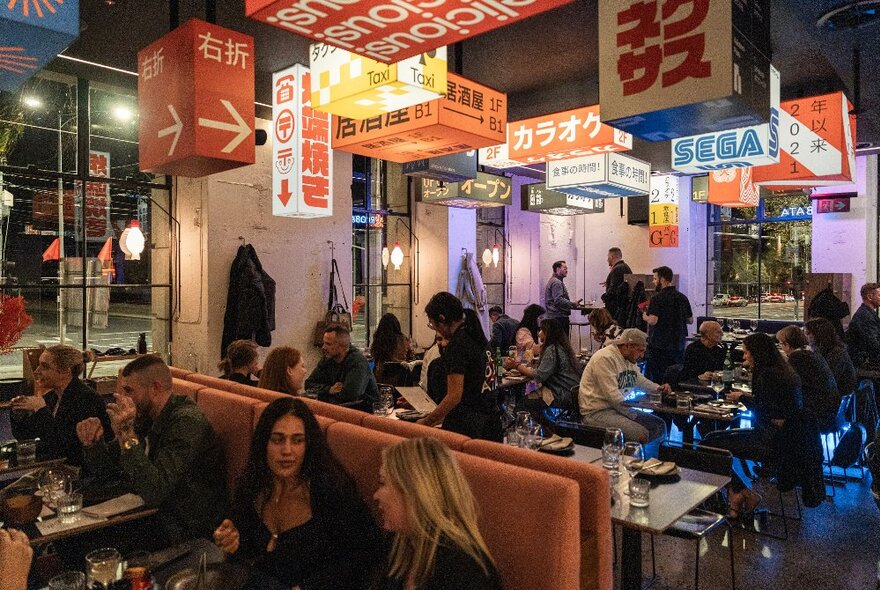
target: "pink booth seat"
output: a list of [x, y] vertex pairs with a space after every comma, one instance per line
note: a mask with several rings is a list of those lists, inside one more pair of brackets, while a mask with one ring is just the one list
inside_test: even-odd
[[230, 491], [234, 490], [235, 482], [242, 472], [247, 461], [252, 433], [255, 423], [255, 412], [258, 401], [228, 392], [209, 388], [199, 390], [196, 402], [211, 424], [222, 445], [225, 455], [228, 484]]
[[[570, 479], [485, 459], [464, 453], [455, 454], [471, 485], [480, 509], [480, 527], [507, 590], [533, 590], [537, 588], [552, 588], [556, 590], [574, 590], [578, 588], [580, 562], [578, 485]], [[356, 482], [361, 496], [376, 510], [372, 496], [379, 485], [378, 478], [382, 449], [403, 439], [399, 436], [338, 422], [327, 428], [328, 440], [332, 451]]]
[[198, 396], [197, 393], [198, 391], [206, 388], [206, 386], [188, 381], [176, 377], [172, 377], [172, 390], [175, 395], [184, 395], [189, 397], [196, 401]]
[[472, 439], [464, 445], [463, 452], [496, 461], [537, 471], [559, 475], [574, 480], [579, 487], [580, 515], [579, 523], [580, 533], [580, 589], [585, 590], [610, 590], [613, 586], [612, 554], [611, 502], [608, 472], [599, 466], [574, 460], [570, 458], [555, 456], [487, 441]]
[[365, 417], [370, 416], [364, 412], [350, 408], [316, 400], [302, 396], [299, 398], [303, 400], [316, 415], [324, 416], [340, 422], [344, 422], [356, 425], [360, 425]]
[[373, 415], [365, 414], [360, 425], [375, 430], [385, 432], [406, 438], [430, 437], [438, 439], [454, 450], [461, 450], [466, 442], [471, 441], [470, 437], [460, 434], [443, 430], [439, 428], [431, 427], [404, 421], [391, 419]]
[[[315, 417], [322, 431], [326, 432], [330, 424], [331, 424], [337, 421], [315, 413]], [[254, 430], [257, 424], [263, 412], [269, 404], [267, 403], [258, 401], [254, 410]]]
[[180, 379], [186, 379], [189, 374], [193, 373], [193, 371], [173, 366], [169, 366], [172, 374], [172, 377]]

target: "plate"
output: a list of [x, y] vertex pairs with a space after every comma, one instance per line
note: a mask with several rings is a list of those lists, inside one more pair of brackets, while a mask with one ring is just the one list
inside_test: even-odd
[[553, 448], [539, 447], [538, 450], [545, 453], [557, 455], [561, 455], [565, 456], [573, 454], [575, 449], [575, 445], [573, 442], [568, 445], [564, 447], [560, 448]]

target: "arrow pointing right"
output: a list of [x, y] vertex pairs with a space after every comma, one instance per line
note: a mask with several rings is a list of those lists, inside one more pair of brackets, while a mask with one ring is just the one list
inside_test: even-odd
[[175, 124], [158, 131], [158, 137], [161, 138], [168, 136], [166, 135], [174, 134], [174, 138], [168, 152], [168, 156], [171, 156], [175, 150], [181, 133], [183, 128], [183, 124], [172, 104], [168, 104], [167, 107], [171, 114], [175, 122]]

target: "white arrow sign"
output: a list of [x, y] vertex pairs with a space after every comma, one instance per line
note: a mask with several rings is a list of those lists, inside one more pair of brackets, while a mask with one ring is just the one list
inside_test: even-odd
[[251, 131], [250, 127], [241, 116], [229, 101], [221, 99], [223, 105], [236, 121], [236, 124], [229, 123], [203, 118], [199, 118], [199, 125], [205, 127], [236, 132], [237, 134], [220, 152], [229, 153], [235, 149], [240, 143], [250, 135]]
[[175, 135], [168, 152], [168, 156], [171, 156], [175, 150], [181, 133], [183, 128], [183, 124], [172, 104], [168, 104], [167, 107], [175, 122], [175, 124], [158, 131], [158, 137], [161, 138], [165, 137], [171, 134]]

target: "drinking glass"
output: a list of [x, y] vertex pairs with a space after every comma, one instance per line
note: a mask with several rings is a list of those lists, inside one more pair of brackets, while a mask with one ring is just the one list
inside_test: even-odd
[[749, 321], [751, 332], [756, 332], [758, 327], [758, 321], [757, 319], [753, 319]]
[[638, 442], [626, 442], [622, 452], [621, 461], [626, 469], [631, 479], [641, 470], [644, 460], [644, 452], [642, 444]]
[[386, 416], [388, 413], [384, 401], [380, 400], [373, 402], [372, 406], [373, 414], [377, 416]]
[[42, 472], [39, 478], [38, 488], [44, 504], [49, 507], [54, 508], [58, 498], [67, 492], [69, 484], [68, 479], [65, 473], [57, 469], [47, 469]]
[[59, 496], [56, 501], [58, 518], [62, 524], [71, 524], [79, 520], [79, 513], [82, 508], [83, 502], [83, 497], [81, 492], [71, 492]]
[[386, 414], [390, 412], [394, 405], [394, 401], [393, 388], [390, 386], [381, 386], [379, 389], [379, 398], [385, 409]]
[[607, 469], [614, 472], [618, 472], [618, 465], [621, 452], [624, 446], [624, 439], [622, 431], [617, 428], [606, 428], [604, 434], [602, 466]]
[[16, 451], [16, 459], [18, 465], [27, 465], [36, 462], [36, 452], [37, 444], [35, 440], [21, 440], [17, 442]]
[[629, 487], [630, 505], [634, 507], [646, 507], [649, 505], [650, 481], [644, 478], [637, 477], [630, 480]]
[[85, 573], [74, 571], [69, 571], [61, 574], [50, 579], [48, 586], [49, 590], [83, 590], [85, 586]]
[[716, 392], [716, 398], [722, 392], [724, 388], [724, 384], [722, 378], [717, 375], [713, 373], [710, 385], [711, 389]]
[[118, 579], [118, 572], [121, 561], [121, 555], [116, 549], [110, 548], [94, 550], [86, 555], [87, 570], [87, 574], [89, 586], [99, 583], [103, 588], [107, 589], [112, 583]]
[[676, 408], [680, 410], [684, 410], [691, 411], [691, 398], [689, 395], [679, 394], [676, 398]]
[[533, 420], [525, 446], [525, 448], [528, 448], [532, 450], [537, 450], [543, 441], [543, 431], [541, 425]]
[[662, 404], [662, 400], [663, 394], [659, 389], [649, 391], [649, 401], [653, 404], [659, 405]]
[[515, 346], [510, 346], [507, 352], [509, 357], [515, 360], [519, 360], [518, 358], [518, 354], [517, 347]]
[[519, 446], [524, 447], [528, 444], [533, 424], [531, 414], [527, 411], [520, 411], [516, 413], [515, 431], [519, 438]]

